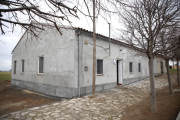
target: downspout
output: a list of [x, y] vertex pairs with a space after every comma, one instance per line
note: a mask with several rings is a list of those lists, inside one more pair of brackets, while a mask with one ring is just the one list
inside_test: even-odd
[[109, 25], [109, 57], [110, 55], [110, 47], [111, 43], [110, 32], [110, 23], [108, 23]]
[[106, 49], [109, 49], [109, 56], [105, 56], [105, 58], [108, 57], [110, 57], [110, 48], [111, 44], [110, 31], [110, 24], [112, 23], [108, 23], [109, 25], [109, 48]]
[[81, 58], [80, 49], [80, 41], [79, 37], [80, 35], [79, 30], [77, 34], [78, 38], [78, 96], [81, 97], [80, 93], [81, 95], [80, 90], [80, 83], [81, 69], [80, 62]]

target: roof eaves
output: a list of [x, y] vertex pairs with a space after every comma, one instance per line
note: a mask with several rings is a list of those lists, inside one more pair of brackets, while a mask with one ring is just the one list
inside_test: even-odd
[[[116, 40], [112, 38], [110, 38], [111, 40], [111, 42], [113, 42], [117, 44], [123, 45], [127, 47], [131, 47], [132, 49], [132, 46], [126, 43], [122, 42], [118, 40]], [[76, 27], [78, 28], [74, 28], [77, 30], [81, 30], [80, 31], [88, 33], [92, 35], [93, 35], [93, 32], [91, 31], [86, 30], [82, 28]], [[109, 37], [96, 33], [96, 37], [98, 37], [102, 38], [106, 40], [109, 40]]]

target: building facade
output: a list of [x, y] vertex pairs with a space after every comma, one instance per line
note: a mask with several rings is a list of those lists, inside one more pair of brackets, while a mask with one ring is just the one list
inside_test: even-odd
[[[92, 92], [92, 87], [93, 47], [93, 41], [92, 32], [79, 28], [74, 29], [68, 28], [69, 29], [61, 28], [63, 35], [59, 34], [56, 29], [49, 28], [47, 27], [45, 31], [40, 33], [39, 36], [40, 40], [38, 41], [35, 39], [28, 40], [28, 33], [26, 31], [14, 49], [12, 53], [12, 77], [11, 81], [12, 86], [30, 90], [41, 93], [53, 96], [70, 98], [87, 94]], [[108, 89], [115, 88], [119, 84], [125, 85], [142, 80], [149, 77], [149, 73], [148, 60], [146, 57], [136, 55], [136, 52], [127, 44], [113, 39], [111, 40], [110, 55], [109, 52], [109, 38], [100, 34], [96, 34], [96, 56], [97, 60], [96, 91], [102, 91]], [[155, 57], [154, 62], [154, 68], [155, 76], [165, 72], [165, 64], [164, 60]]]

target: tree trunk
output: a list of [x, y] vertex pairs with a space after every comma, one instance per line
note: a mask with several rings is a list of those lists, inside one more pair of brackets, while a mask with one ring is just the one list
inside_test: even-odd
[[174, 59], [173, 61], [173, 74], [174, 72]]
[[178, 86], [180, 85], [180, 81], [179, 70], [179, 60], [177, 60], [177, 74]]
[[155, 88], [154, 73], [154, 69], [153, 65], [154, 67], [153, 58], [152, 56], [149, 60], [149, 67], [150, 81], [150, 89], [151, 103], [151, 113], [157, 113], [156, 96]]
[[173, 88], [170, 75], [169, 66], [169, 60], [167, 59], [165, 60], [166, 64], [166, 67], [167, 71], [168, 81], [170, 93], [172, 96], [174, 94], [173, 89]]

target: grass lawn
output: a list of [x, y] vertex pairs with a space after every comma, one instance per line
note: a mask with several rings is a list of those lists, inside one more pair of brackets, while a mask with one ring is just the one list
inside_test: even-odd
[[[177, 73], [177, 69], [174, 69], [174, 73]], [[173, 69], [170, 69], [170, 72], [173, 73]]]
[[11, 80], [11, 72], [0, 72], [0, 81]]

